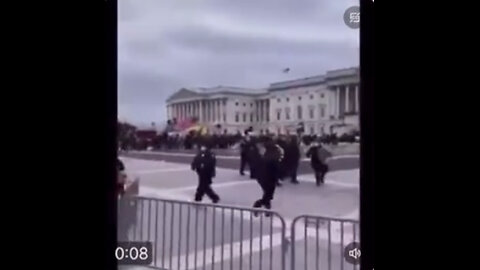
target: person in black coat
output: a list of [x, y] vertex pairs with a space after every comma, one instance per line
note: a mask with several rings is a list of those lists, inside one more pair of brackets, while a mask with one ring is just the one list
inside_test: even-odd
[[216, 174], [216, 159], [214, 154], [205, 145], [201, 145], [199, 151], [194, 158], [191, 164], [191, 169], [197, 172], [198, 178], [198, 184], [195, 196], [195, 201], [200, 202], [205, 194], [211, 199], [213, 203], [217, 203], [220, 199], [218, 195], [215, 193], [211, 187], [212, 181]]
[[289, 174], [289, 163], [288, 148], [288, 144], [286, 138], [282, 137], [279, 137], [276, 141], [276, 145], [281, 148], [284, 153], [285, 157], [282, 160], [280, 165], [279, 180], [283, 181]]
[[250, 179], [256, 179], [258, 178], [259, 170], [262, 168], [258, 165], [261, 160], [261, 155], [259, 149], [256, 145], [259, 141], [259, 140], [252, 138], [250, 141], [248, 153], [247, 152], [248, 160], [248, 164], [250, 171]]
[[262, 198], [254, 202], [253, 208], [257, 208], [264, 207], [267, 209], [271, 209], [271, 202], [273, 199], [276, 186], [279, 176], [280, 154], [274, 142], [268, 139], [264, 144], [264, 146], [260, 145], [260, 158], [257, 162], [258, 165], [256, 177], [257, 181], [262, 189], [263, 193]]
[[248, 164], [250, 171], [250, 176], [252, 176], [251, 173], [252, 172], [251, 167], [251, 162], [249, 162], [249, 159], [252, 154], [253, 149], [252, 149], [254, 145], [253, 145], [250, 135], [246, 132], [245, 138], [242, 139], [240, 143], [240, 175], [244, 175], [245, 164], [246, 165]]
[[288, 157], [287, 165], [288, 171], [288, 175], [291, 179], [291, 183], [298, 184], [297, 175], [300, 159], [300, 150], [299, 143], [296, 136], [291, 136], [288, 142], [286, 154], [285, 155], [287, 159]]
[[317, 142], [313, 142], [310, 147], [306, 154], [306, 156], [310, 158], [311, 160], [311, 166], [314, 171], [316, 181], [316, 185], [319, 186], [324, 183], [324, 178], [329, 169], [328, 165], [326, 163], [326, 158], [327, 158], [332, 155], [327, 151], [328, 150], [323, 149], [321, 145]]

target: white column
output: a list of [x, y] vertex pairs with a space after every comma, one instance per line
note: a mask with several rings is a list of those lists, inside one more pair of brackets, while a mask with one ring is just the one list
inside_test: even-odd
[[200, 111], [199, 116], [200, 122], [203, 122], [204, 120], [204, 111], [203, 104], [203, 100], [200, 100]]
[[209, 99], [207, 102], [207, 122], [209, 122], [210, 123], [212, 118], [211, 117], [211, 102]]
[[209, 110], [208, 104], [208, 100], [204, 100], [204, 122], [206, 122], [207, 123], [209, 119], [208, 118], [208, 108]]
[[213, 119], [214, 119], [213, 123], [217, 122], [218, 118], [217, 120], [217, 112], [218, 110], [217, 101], [216, 99], [212, 101], [213, 105]]
[[268, 111], [267, 113], [267, 108], [265, 100], [262, 100], [261, 103], [261, 118], [262, 122], [266, 123], [267, 116], [266, 118]]
[[220, 120], [220, 108], [221, 110], [220, 105], [220, 99], [218, 99], [215, 101], [216, 113], [216, 122], [219, 122]]
[[197, 118], [198, 120], [199, 116], [199, 103], [197, 100], [195, 103], [195, 115]]
[[222, 122], [222, 111], [223, 103], [222, 99], [218, 99], [218, 103], [217, 101], [218, 107], [218, 114], [217, 112], [218, 118], [218, 122]]
[[185, 103], [183, 103], [180, 105], [182, 109], [181, 110], [182, 114], [181, 112], [181, 118], [182, 120], [185, 119]]
[[335, 102], [336, 104], [335, 111], [336, 109], [335, 113], [335, 117], [338, 118], [339, 118], [340, 114], [340, 86], [337, 86], [335, 89]]
[[263, 104], [264, 110], [263, 108], [264, 113], [263, 116], [263, 120], [264, 120], [266, 124], [269, 119], [270, 111], [270, 106], [268, 104], [268, 100], [263, 100]]
[[187, 115], [187, 104], [185, 103], [183, 103], [183, 119], [186, 119]]
[[216, 100], [212, 100], [212, 123], [215, 123], [217, 119], [216, 118], [216, 108], [217, 110], [216, 106], [217, 108], [216, 104]]
[[346, 85], [345, 92], [345, 112], [350, 112], [350, 105], [349, 103], [350, 99], [349, 101], [350, 86], [348, 85]]
[[259, 121], [260, 123], [263, 122], [262, 119], [262, 105], [261, 107], [262, 103], [262, 100], [259, 100], [257, 105], [258, 105]]
[[359, 91], [359, 85], [355, 85], [355, 111], [358, 113], [360, 111], [359, 94], [360, 94]]
[[181, 103], [177, 105], [178, 107], [178, 120], [181, 120], [182, 118], [182, 112], [183, 110], [182, 105]]
[[[221, 122], [224, 123], [226, 122], [226, 116], [227, 112], [226, 108], [227, 110], [226, 105], [226, 98], [223, 98], [221, 102], [222, 106], [221, 104], [222, 108], [222, 116], [221, 114], [222, 119]], [[225, 119], [224, 117], [225, 114]]]

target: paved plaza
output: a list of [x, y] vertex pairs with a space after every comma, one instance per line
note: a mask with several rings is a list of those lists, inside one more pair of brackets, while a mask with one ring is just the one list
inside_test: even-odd
[[[171, 216], [175, 209], [176, 220], [162, 224], [167, 236], [159, 237], [158, 242], [166, 241], [168, 247], [164, 252], [160, 246], [156, 255], [158, 265], [170, 269], [203, 269], [204, 264], [207, 269], [276, 269], [280, 269], [281, 257], [287, 254], [286, 263], [290, 265], [290, 253], [285, 253], [281, 246], [282, 235], [281, 231], [282, 225], [278, 217], [253, 217], [247, 212], [233, 212], [194, 207], [172, 208], [158, 205], [143, 211], [146, 217], [150, 211], [157, 211], [159, 216]], [[333, 171], [327, 174], [325, 186], [316, 187], [313, 174], [305, 173], [299, 176], [300, 184], [295, 185], [285, 181], [283, 187], [277, 188], [271, 208], [285, 220], [286, 238], [290, 238], [292, 221], [296, 217], [304, 214], [358, 220], [359, 210], [359, 168]], [[169, 162], [162, 160], [150, 160], [122, 157], [130, 177], [140, 177], [140, 195], [144, 197], [188, 201], [193, 201], [198, 178], [186, 162], [180, 163]], [[305, 261], [313, 270], [317, 264], [326, 269], [328, 261], [328, 246], [327, 239], [331, 239], [331, 259], [332, 269], [341, 269], [340, 264], [344, 263], [344, 269], [353, 269], [353, 265], [347, 265], [342, 259], [342, 248], [354, 239], [359, 240], [359, 226], [344, 225], [342, 229], [338, 223], [332, 223], [329, 236], [325, 226], [317, 232], [314, 227], [306, 229], [302, 222], [295, 227], [298, 269], [304, 269]], [[250, 207], [256, 199], [261, 198], [261, 190], [257, 183], [246, 176], [239, 176], [237, 169], [217, 168], [217, 175], [212, 186], [221, 198], [220, 204], [241, 207]], [[147, 227], [143, 225], [145, 231], [153, 231], [155, 226]], [[203, 202], [210, 202], [206, 196]], [[320, 239], [320, 244], [316, 244], [316, 239]], [[219, 219], [224, 213], [224, 220]]]

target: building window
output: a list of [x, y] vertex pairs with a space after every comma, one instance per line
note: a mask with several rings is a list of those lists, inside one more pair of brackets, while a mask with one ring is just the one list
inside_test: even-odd
[[301, 100], [303, 98], [300, 96], [299, 95], [298, 100]]
[[310, 128], [310, 133], [312, 136], [315, 132], [315, 130], [313, 126]]
[[[268, 116], [270, 116], [268, 112], [267, 111], [266, 117], [266, 121], [269, 122], [270, 117]], [[268, 130], [267, 128], [267, 132], [268, 134]]]
[[277, 112], [277, 120], [280, 121], [281, 117], [281, 109], [278, 109]]
[[289, 102], [289, 98], [287, 96], [286, 101]]
[[309, 113], [310, 119], [313, 119], [314, 117], [314, 107], [310, 107], [309, 109]]
[[246, 105], [246, 103], [243, 103], [244, 108]]
[[244, 114], [243, 112], [243, 122], [246, 122], [246, 117], [247, 117], [245, 112]]
[[253, 103], [250, 103], [250, 107], [253, 107]]
[[223, 105], [226, 105], [226, 100], [224, 98], [223, 103]]
[[237, 102], [235, 102], [235, 106], [238, 106], [240, 104]]
[[223, 113], [223, 122], [226, 122], [226, 113]]
[[260, 121], [259, 118], [259, 114], [256, 114], [256, 121], [259, 122]]
[[280, 99], [279, 97], [277, 100], [277, 101], [279, 104], [281, 100]]
[[290, 108], [288, 107], [286, 108], [285, 109], [285, 116], [286, 120], [290, 120]]
[[297, 115], [299, 120], [301, 120], [303, 118], [302, 115], [302, 106], [298, 106], [297, 109]]
[[310, 99], [313, 99], [313, 95], [310, 95]]
[[235, 122], [239, 122], [239, 114], [240, 113], [236, 112], [235, 117]]
[[320, 96], [322, 98], [324, 98], [324, 93], [321, 93]]
[[252, 112], [250, 115], [250, 122], [251, 122], [255, 121], [252, 119], [254, 119], [254, 115]]
[[320, 118], [324, 118], [325, 116], [325, 107], [327, 107], [323, 104], [320, 104]]

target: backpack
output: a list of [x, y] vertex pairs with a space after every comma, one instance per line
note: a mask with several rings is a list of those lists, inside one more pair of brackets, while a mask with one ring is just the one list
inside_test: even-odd
[[325, 164], [327, 159], [331, 157], [332, 156], [331, 152], [330, 152], [323, 147], [318, 147], [317, 150], [317, 156], [320, 161]]

